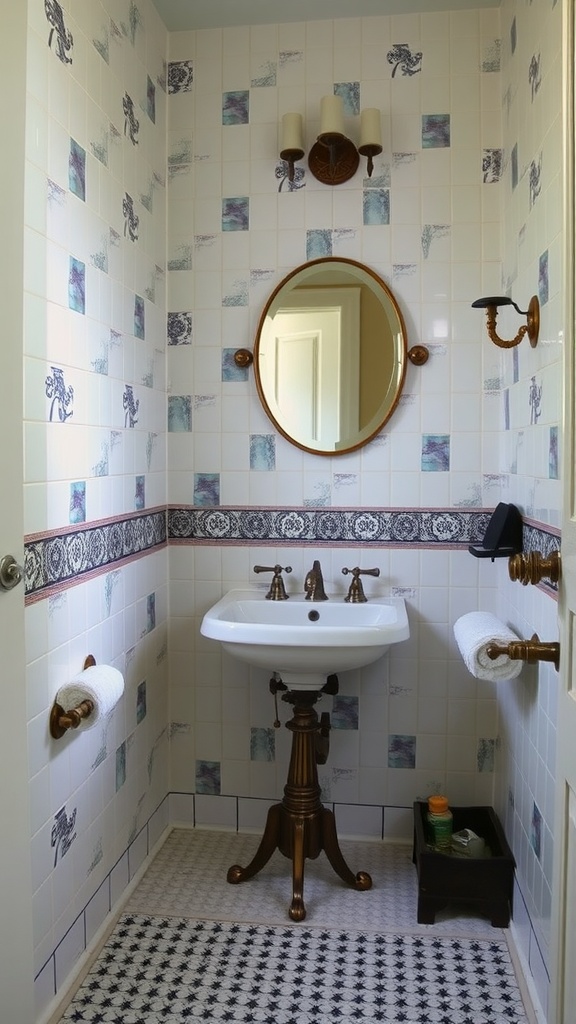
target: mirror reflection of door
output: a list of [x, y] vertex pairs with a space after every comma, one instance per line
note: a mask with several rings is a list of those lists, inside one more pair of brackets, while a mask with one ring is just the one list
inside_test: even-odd
[[359, 403], [360, 288], [347, 288], [341, 289], [311, 289], [295, 290], [267, 320], [262, 336], [260, 352], [260, 372], [273, 415], [284, 425], [289, 433], [299, 438], [306, 445], [324, 447], [356, 434], [359, 428]]
[[363, 446], [379, 432], [392, 414], [399, 400], [406, 372], [407, 354], [406, 328], [396, 300], [384, 281], [372, 270], [351, 259], [327, 257], [306, 263], [288, 274], [272, 293], [261, 315], [254, 350], [255, 383], [263, 408], [280, 434], [295, 445], [313, 453], [324, 455], [342, 455]]

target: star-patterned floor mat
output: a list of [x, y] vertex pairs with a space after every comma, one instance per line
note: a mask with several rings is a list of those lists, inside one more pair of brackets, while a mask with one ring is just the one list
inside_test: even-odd
[[265, 925], [151, 916], [126, 913], [120, 919], [61, 1020], [63, 1024], [185, 1024], [196, 1021], [272, 1024], [353, 1024], [357, 1022], [396, 1024], [524, 1024], [528, 1022], [506, 941], [498, 931], [495, 939], [488, 939], [348, 931], [318, 927]]

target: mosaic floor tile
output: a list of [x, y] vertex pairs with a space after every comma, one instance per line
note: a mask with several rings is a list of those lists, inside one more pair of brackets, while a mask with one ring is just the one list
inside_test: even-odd
[[372, 1022], [430, 1024], [460, 1021], [464, 1024], [528, 1024], [505, 940], [461, 939], [357, 932], [300, 927], [267, 926], [156, 917], [126, 914], [122, 918], [61, 1021], [100, 1024], [153, 1024], [199, 1020], [271, 1024], [320, 1024], [324, 1022]]
[[[175, 829], [170, 835], [127, 904], [127, 912], [163, 916], [202, 918], [213, 920], [290, 925], [288, 910], [291, 899], [291, 862], [278, 851], [255, 877], [238, 885], [230, 885], [226, 879], [228, 868], [234, 864], [247, 865], [252, 858], [261, 839], [258, 835], [214, 831]], [[351, 871], [368, 871], [374, 884], [369, 891], [360, 892], [346, 886], [334, 872], [323, 852], [316, 860], [307, 859], [304, 876], [304, 899], [307, 912], [306, 925], [340, 928], [343, 920], [367, 931], [430, 933], [431, 926], [417, 924], [417, 873], [412, 861], [412, 847], [404, 844], [373, 842], [341, 841], [340, 846]], [[448, 907], [436, 915], [434, 935], [461, 936], [492, 938], [502, 933], [492, 927], [489, 920]]]

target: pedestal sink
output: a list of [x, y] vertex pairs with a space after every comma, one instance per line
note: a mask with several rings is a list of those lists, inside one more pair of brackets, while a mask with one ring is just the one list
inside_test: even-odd
[[204, 615], [200, 632], [205, 636], [220, 641], [225, 649], [239, 659], [281, 677], [270, 681], [270, 688], [283, 690], [282, 700], [294, 706], [293, 718], [285, 724], [292, 734], [291, 757], [283, 799], [269, 809], [265, 830], [255, 855], [247, 866], [233, 865], [226, 876], [230, 883], [238, 884], [251, 878], [264, 867], [276, 849], [292, 861], [292, 898], [288, 912], [291, 920], [300, 921], [307, 917], [303, 894], [305, 859], [315, 859], [323, 849], [333, 869], [344, 882], [359, 891], [369, 890], [373, 884], [370, 875], [362, 871], [353, 874], [339, 847], [334, 812], [322, 805], [317, 766], [328, 758], [330, 722], [328, 713], [323, 713], [319, 721], [314, 705], [325, 693], [338, 693], [337, 672], [363, 667], [377, 659], [393, 644], [409, 638], [409, 628], [404, 601], [398, 598], [369, 600], [366, 604], [346, 604], [341, 596], [320, 602], [308, 601], [301, 595], [280, 601], [268, 601], [262, 591], [232, 590]]
[[201, 635], [220, 641], [228, 652], [243, 661], [271, 672], [277, 672], [289, 688], [303, 690], [321, 690], [329, 675], [362, 667], [378, 659], [393, 644], [409, 638], [409, 627], [404, 600], [400, 598], [374, 598], [363, 604], [346, 604], [342, 596], [332, 596], [328, 601], [311, 602], [302, 595], [291, 596], [287, 601], [267, 601], [262, 590], [230, 590], [207, 612], [201, 624]]

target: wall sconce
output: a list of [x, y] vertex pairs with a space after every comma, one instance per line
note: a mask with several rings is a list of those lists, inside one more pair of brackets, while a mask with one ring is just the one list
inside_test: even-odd
[[[362, 111], [360, 117], [360, 143], [358, 147], [345, 136], [342, 98], [336, 95], [321, 98], [321, 123], [320, 132], [308, 155], [308, 163], [311, 173], [323, 184], [334, 186], [349, 180], [355, 173], [358, 167], [360, 154], [367, 157], [367, 173], [370, 178], [373, 170], [373, 157], [382, 152], [380, 114], [378, 108], [368, 108]], [[294, 181], [294, 163], [304, 157], [302, 114], [297, 113], [285, 113], [282, 119], [282, 139], [280, 157], [289, 164], [289, 181]]]
[[[502, 348], [512, 348], [519, 344], [527, 333], [532, 348], [536, 347], [538, 341], [540, 318], [539, 302], [537, 296], [532, 296], [527, 311], [522, 311], [511, 298], [504, 296], [486, 297], [477, 299], [472, 303], [472, 307], [486, 309], [488, 335], [494, 344]], [[519, 314], [527, 317], [527, 322], [520, 327], [514, 339], [507, 341], [500, 338], [496, 331], [497, 307], [511, 304]]]

